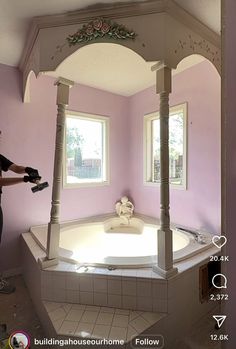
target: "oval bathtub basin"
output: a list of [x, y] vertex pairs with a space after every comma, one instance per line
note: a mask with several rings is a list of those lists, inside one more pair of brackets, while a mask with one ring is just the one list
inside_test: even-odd
[[[150, 266], [156, 263], [157, 259], [157, 230], [160, 228], [156, 225], [146, 223], [142, 220], [137, 218], [132, 218], [129, 225], [120, 224], [119, 218], [114, 218], [98, 222], [86, 223], [80, 223], [62, 227], [60, 237], [60, 256], [65, 260], [70, 260], [78, 263], [82, 263], [92, 265], [107, 265], [125, 267], [135, 267]], [[195, 241], [193, 235], [172, 229], [173, 233], [173, 250], [175, 262], [188, 258], [211, 246], [211, 240], [210, 236], [206, 237], [206, 244], [202, 245]]]

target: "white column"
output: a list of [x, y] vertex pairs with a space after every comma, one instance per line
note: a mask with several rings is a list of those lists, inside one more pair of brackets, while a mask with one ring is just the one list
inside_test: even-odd
[[169, 200], [169, 95], [171, 92], [171, 69], [163, 63], [159, 63], [151, 69], [156, 71], [156, 91], [160, 97], [160, 149], [160, 228], [157, 233], [158, 249], [158, 254], [157, 265], [153, 266], [153, 270], [167, 278], [177, 273], [177, 268], [173, 268], [173, 255], [172, 230], [170, 229]]
[[47, 246], [47, 259], [39, 261], [43, 268], [44, 268], [50, 265], [54, 265], [58, 263], [58, 257], [60, 234], [60, 199], [62, 180], [62, 174], [63, 152], [65, 129], [65, 111], [69, 101], [69, 89], [74, 83], [71, 81], [63, 78], [59, 78], [55, 83], [57, 87], [57, 115], [56, 136], [55, 145], [54, 166], [53, 179], [52, 198], [51, 205], [50, 222], [48, 223]]

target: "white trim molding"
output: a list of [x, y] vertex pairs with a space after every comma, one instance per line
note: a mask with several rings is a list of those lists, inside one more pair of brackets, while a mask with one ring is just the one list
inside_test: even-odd
[[[57, 67], [68, 57], [78, 50], [86, 45], [92, 44], [95, 40], [87, 40], [87, 42], [79, 42], [75, 45], [70, 45], [67, 39], [72, 35], [82, 28], [83, 25], [98, 18], [114, 21], [117, 25], [127, 28], [136, 34], [134, 40], [127, 40], [121, 39], [115, 40], [109, 37], [103, 36], [96, 37], [96, 42], [101, 43], [114, 43], [119, 44], [132, 50], [138, 54], [147, 62], [153, 62], [164, 61], [170, 69], [175, 69], [181, 60], [193, 54], [198, 54], [209, 60], [221, 75], [221, 47], [220, 36], [199, 21], [187, 12], [172, 0], [149, 0], [144, 2], [124, 3], [99, 5], [92, 8], [87, 7], [78, 11], [58, 15], [44, 16], [34, 18], [32, 22], [25, 48], [20, 61], [20, 68], [23, 73], [23, 102], [30, 101], [29, 88], [29, 81], [28, 76], [32, 70], [37, 77], [42, 72], [56, 71]], [[164, 40], [162, 34], [165, 33]]]
[[[143, 126], [143, 184], [146, 186], [160, 187], [160, 182], [153, 182], [153, 157], [152, 134], [152, 121], [159, 118], [159, 112], [155, 110], [155, 112], [144, 115]], [[180, 104], [170, 107], [170, 117], [180, 111], [183, 112], [183, 184], [176, 184], [170, 183], [171, 189], [186, 190], [187, 188], [187, 154], [188, 150], [187, 141], [188, 125], [187, 120], [187, 102]]]
[[[74, 189], [84, 187], [95, 187], [106, 186], [110, 185], [110, 158], [109, 154], [110, 144], [109, 138], [110, 132], [110, 117], [102, 115], [85, 113], [76, 111], [66, 110], [66, 119], [68, 117], [76, 119], [93, 121], [102, 123], [102, 137], [103, 147], [102, 151], [103, 165], [102, 163], [103, 169], [103, 175], [101, 180], [89, 180], [73, 183], [67, 183], [67, 168], [66, 163], [67, 159], [66, 152], [66, 134], [65, 137], [64, 147], [63, 154], [64, 152], [63, 161], [63, 189]], [[66, 126], [65, 128], [65, 134], [66, 132]]]

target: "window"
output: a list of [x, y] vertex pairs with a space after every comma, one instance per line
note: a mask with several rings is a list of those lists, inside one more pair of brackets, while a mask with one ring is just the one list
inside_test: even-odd
[[[186, 119], [187, 117], [186, 112], [187, 106], [186, 103], [170, 108], [169, 129], [169, 173], [171, 186], [178, 188], [186, 188]], [[144, 121], [144, 174], [145, 184], [151, 184], [160, 183], [160, 126], [159, 113], [157, 112], [145, 116]]]
[[67, 112], [66, 118], [64, 162], [63, 181], [65, 187], [71, 187], [97, 185], [101, 185], [108, 184], [108, 142], [109, 122], [107, 117], [98, 116], [80, 113], [71, 112]]

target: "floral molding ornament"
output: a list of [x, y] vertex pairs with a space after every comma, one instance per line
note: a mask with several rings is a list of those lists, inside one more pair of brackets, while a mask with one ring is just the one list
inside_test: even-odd
[[212, 50], [209, 45], [204, 39], [202, 40], [196, 41], [198, 40], [194, 40], [191, 34], [188, 35], [188, 40], [184, 41], [180, 40], [179, 41], [175, 50], [175, 54], [177, 54], [180, 50], [184, 50], [186, 48], [190, 48], [193, 52], [196, 51], [205, 51], [211, 58], [212, 62], [220, 62], [219, 53], [219, 51], [217, 50]]
[[130, 39], [134, 40], [137, 35], [134, 31], [130, 31], [124, 26], [114, 22], [113, 23], [109, 20], [102, 18], [98, 18], [92, 21], [87, 24], [83, 25], [81, 29], [79, 29], [75, 34], [67, 36], [67, 40], [70, 46], [73, 46], [79, 43], [86, 42], [100, 38], [106, 37], [117, 40], [122, 39], [120, 40]]

